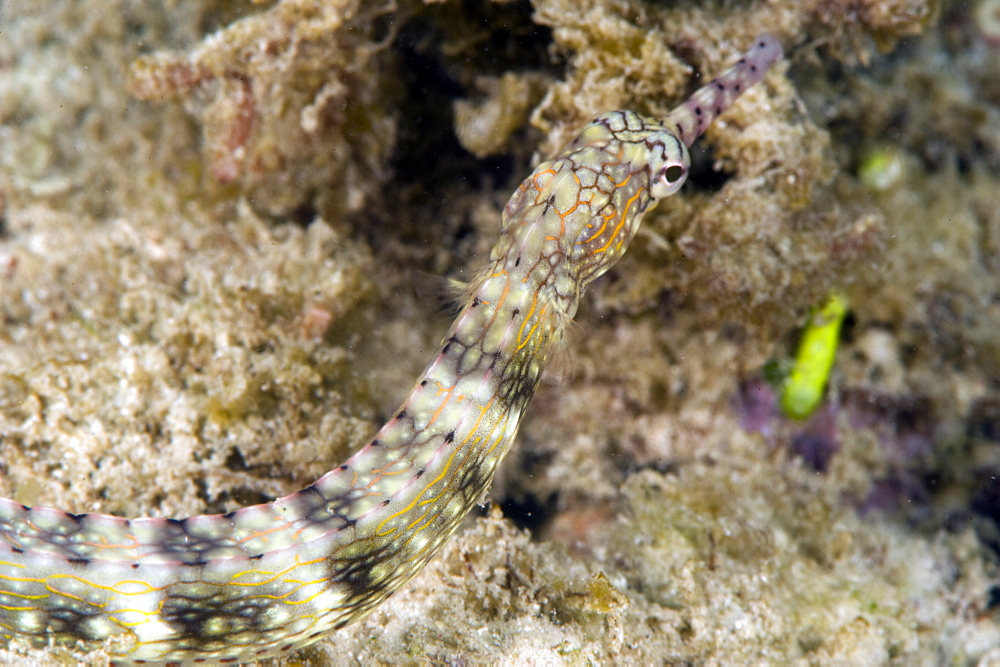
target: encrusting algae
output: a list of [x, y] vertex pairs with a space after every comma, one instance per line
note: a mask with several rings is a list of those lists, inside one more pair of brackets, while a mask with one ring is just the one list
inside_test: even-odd
[[[292, 492], [350, 453], [396, 405], [447, 327], [410, 291], [411, 269], [468, 279], [494, 241], [502, 203], [536, 160], [551, 155], [594, 114], [619, 107], [660, 116], [731, 61], [760, 32], [779, 34], [789, 58], [707, 132], [684, 192], [649, 214], [628, 255], [588, 296], [579, 327], [569, 332], [569, 381], [541, 387], [491, 495], [505, 511], [476, 519], [406, 588], [364, 620], [298, 656], [320, 664], [417, 659], [476, 661], [906, 661], [932, 654], [951, 661], [989, 659], [1000, 641], [994, 613], [997, 453], [997, 351], [995, 171], [996, 63], [969, 7], [916, 2], [752, 3], [724, 7], [617, 2], [509, 4], [286, 2], [235, 9], [224, 3], [187, 3], [170, 11], [128, 3], [54, 2], [6, 11], [0, 46], [6, 73], [0, 81], [0, 181], [5, 209], [0, 246], [0, 491], [28, 502], [85, 511], [176, 516], [232, 509]], [[760, 373], [768, 359], [792, 356], [796, 333], [832, 289], [844, 289], [851, 303], [827, 397], [811, 419], [798, 425], [780, 417]], [[453, 129], [459, 100], [487, 101], [507, 94], [504, 139], [469, 139], [487, 124]], [[899, 185], [870, 193], [857, 174], [867, 154], [889, 142], [905, 166]], [[203, 74], [147, 103], [127, 96], [162, 63], [194, 63]], [[56, 648], [34, 660], [86, 656]], [[460, 146], [465, 143], [491, 156], [476, 160]]]

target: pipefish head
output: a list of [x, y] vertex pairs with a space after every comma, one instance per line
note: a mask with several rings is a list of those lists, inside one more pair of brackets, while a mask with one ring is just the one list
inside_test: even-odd
[[649, 179], [649, 195], [654, 201], [676, 193], [686, 180], [690, 164], [690, 157], [687, 145], [660, 120], [629, 111], [614, 111], [599, 115], [585, 127], [567, 149], [566, 156], [586, 168], [588, 160], [599, 163], [601, 170], [610, 175], [626, 173], [630, 175], [645, 171]]
[[639, 226], [643, 214], [659, 200], [678, 191], [688, 177], [690, 161], [687, 145], [657, 120], [629, 111], [616, 111], [600, 115], [585, 127], [561, 158], [571, 164], [575, 182], [573, 198], [587, 205], [572, 219], [565, 219], [567, 236], [575, 240], [569, 254], [582, 284], [588, 283], [608, 269], [624, 252]]

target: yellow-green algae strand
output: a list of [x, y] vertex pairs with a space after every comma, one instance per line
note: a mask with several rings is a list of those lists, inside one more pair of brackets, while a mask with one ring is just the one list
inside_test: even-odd
[[781, 386], [779, 405], [784, 414], [794, 419], [804, 419], [813, 413], [823, 397], [836, 356], [842, 323], [847, 313], [848, 304], [841, 294], [833, 293], [821, 307], [811, 314], [801, 337], [791, 369]]

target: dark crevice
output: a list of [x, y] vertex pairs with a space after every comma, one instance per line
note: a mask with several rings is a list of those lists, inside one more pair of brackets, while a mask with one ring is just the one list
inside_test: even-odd
[[694, 146], [690, 149], [691, 161], [688, 178], [684, 190], [702, 192], [708, 194], [719, 192], [732, 177], [730, 173], [714, 169], [715, 158], [710, 146], [705, 146], [704, 142], [696, 142]]
[[532, 495], [524, 495], [502, 499], [498, 503], [504, 516], [520, 528], [528, 531], [533, 535], [537, 535], [539, 530], [545, 525], [555, 512], [557, 495], [554, 495], [543, 501]]

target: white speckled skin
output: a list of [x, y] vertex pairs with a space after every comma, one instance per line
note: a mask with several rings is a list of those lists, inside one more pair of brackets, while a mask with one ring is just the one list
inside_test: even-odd
[[235, 662], [288, 653], [364, 615], [412, 577], [446, 541], [489, 484], [511, 444], [553, 344], [575, 312], [586, 286], [621, 258], [651, 202], [674, 193], [685, 180], [689, 161], [687, 147], [743, 90], [758, 81], [783, 52], [774, 37], [762, 36], [740, 61], [660, 121], [623, 110], [604, 114], [588, 125], [562, 155], [540, 165], [521, 185], [505, 207], [500, 235], [489, 265], [469, 287], [467, 301], [439, 350], [393, 418], [353, 457], [306, 489], [276, 501], [225, 514], [175, 520], [118, 518], [96, 514], [74, 515], [51, 508], [31, 508], [0, 498], [0, 625], [9, 643], [43, 646], [58, 642], [86, 648], [106, 647], [116, 658], [155, 662]]

